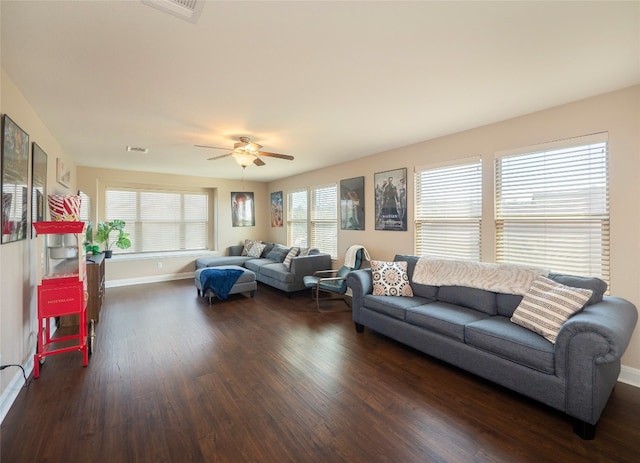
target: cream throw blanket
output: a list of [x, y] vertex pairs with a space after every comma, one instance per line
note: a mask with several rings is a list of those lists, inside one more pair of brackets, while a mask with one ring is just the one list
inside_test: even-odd
[[363, 249], [363, 260], [370, 261], [370, 257], [368, 252], [364, 246], [358, 245], [351, 245], [347, 250], [345, 254], [344, 265], [352, 269], [355, 267], [356, 261], [356, 254], [359, 249]]
[[420, 284], [438, 286], [466, 286], [494, 292], [509, 294], [524, 295], [537, 277], [541, 275], [548, 276], [548, 271], [544, 269], [514, 264], [503, 264], [421, 257], [417, 263], [413, 275], [412, 282]]

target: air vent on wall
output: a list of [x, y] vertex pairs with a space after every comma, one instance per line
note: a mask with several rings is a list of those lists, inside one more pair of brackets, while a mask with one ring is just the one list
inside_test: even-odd
[[153, 7], [182, 19], [195, 23], [197, 20], [201, 12], [205, 2], [204, 0], [141, 0], [143, 4]]
[[129, 152], [143, 153], [144, 154], [148, 153], [149, 150], [146, 148], [131, 146], [127, 146], [126, 149]]

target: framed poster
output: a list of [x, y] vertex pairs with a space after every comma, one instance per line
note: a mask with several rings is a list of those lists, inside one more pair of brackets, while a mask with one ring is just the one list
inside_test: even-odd
[[[45, 221], [46, 194], [47, 166], [47, 154], [34, 142], [32, 145], [32, 188], [31, 192], [32, 210], [32, 214], [31, 218], [32, 222]], [[35, 237], [33, 226], [32, 228], [31, 238]]]
[[1, 220], [2, 236], [1, 243], [6, 243], [26, 239], [28, 217], [27, 214], [29, 162], [29, 136], [5, 114], [2, 119], [2, 215]]
[[407, 231], [407, 168], [392, 170], [374, 174], [375, 194], [375, 230], [382, 230]]
[[270, 197], [271, 217], [271, 227], [283, 227], [283, 192], [281, 191], [271, 193]]
[[364, 188], [364, 176], [339, 181], [340, 183], [340, 194], [341, 224], [341, 229], [346, 230], [365, 230], [365, 222], [364, 207], [365, 203]]
[[232, 227], [246, 227], [255, 226], [254, 205], [254, 192], [232, 192], [231, 195], [232, 219]]
[[71, 174], [70, 169], [66, 166], [62, 158], [57, 158], [56, 163], [56, 178], [57, 182], [66, 187], [70, 187]]

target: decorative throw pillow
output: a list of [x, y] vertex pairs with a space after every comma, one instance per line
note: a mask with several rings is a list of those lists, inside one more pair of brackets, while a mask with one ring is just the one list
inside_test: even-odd
[[248, 251], [248, 256], [253, 257], [260, 258], [262, 253], [266, 246], [265, 244], [259, 242], [255, 242]]
[[408, 276], [407, 269], [408, 265], [406, 261], [391, 262], [377, 261], [372, 260], [370, 264], [372, 272], [373, 284], [373, 295], [390, 296], [398, 296], [413, 297], [413, 293]]
[[255, 243], [261, 243], [261, 241], [246, 239], [244, 245], [244, 247], [241, 253], [241, 256], [248, 256], [251, 248]]
[[574, 288], [560, 284], [543, 276], [539, 276], [533, 283], [512, 315], [511, 321], [541, 335], [554, 344], [558, 333], [563, 325], [570, 317], [583, 308], [591, 296], [593, 291], [589, 289]]
[[283, 262], [287, 269], [290, 269], [291, 265], [291, 262], [296, 255], [298, 254], [299, 248], [297, 247], [292, 247], [286, 256]]
[[[272, 260], [276, 262], [282, 263], [286, 257], [290, 250], [290, 249], [280, 245], [275, 244], [271, 250], [265, 257]], [[266, 252], [266, 250], [262, 252]]]
[[310, 248], [300, 248], [298, 255], [299, 256], [305, 256], [309, 255], [309, 252]]

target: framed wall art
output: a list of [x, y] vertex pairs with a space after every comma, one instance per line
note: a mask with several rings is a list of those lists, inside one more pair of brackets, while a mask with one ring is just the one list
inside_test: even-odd
[[346, 230], [365, 230], [365, 215], [364, 176], [339, 181], [340, 183], [340, 198], [341, 220], [341, 229]]
[[56, 158], [56, 181], [67, 188], [70, 187], [71, 179], [71, 173], [69, 168], [64, 162], [62, 158]]
[[27, 213], [29, 164], [29, 137], [6, 113], [2, 118], [2, 207], [1, 212], [2, 244], [20, 240], [26, 238], [28, 218]]
[[[33, 142], [32, 145], [32, 181], [31, 186], [32, 216], [31, 218], [32, 222], [39, 222], [45, 220], [46, 196], [47, 166], [47, 154], [41, 149], [37, 143]], [[32, 238], [36, 236], [32, 228]]]
[[270, 193], [271, 222], [271, 227], [283, 227], [283, 192], [281, 191]]
[[255, 226], [254, 205], [254, 192], [232, 192], [231, 195], [232, 217], [232, 227], [246, 227]]
[[375, 230], [382, 230], [407, 231], [407, 168], [401, 168], [399, 169], [376, 173], [374, 176], [375, 202]]

